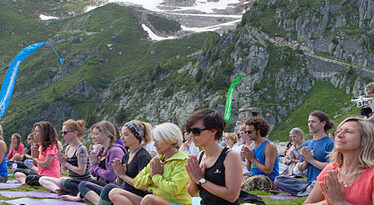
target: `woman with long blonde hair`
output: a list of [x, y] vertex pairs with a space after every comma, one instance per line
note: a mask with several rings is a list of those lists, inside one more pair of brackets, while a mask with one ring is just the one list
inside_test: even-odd
[[334, 148], [330, 156], [331, 163], [327, 165], [317, 178], [317, 183], [312, 191], [304, 203], [305, 204], [326, 204], [330, 205], [337, 204], [373, 204], [374, 192], [374, 128], [372, 127], [370, 122], [360, 118], [347, 118], [339, 125], [336, 134]]

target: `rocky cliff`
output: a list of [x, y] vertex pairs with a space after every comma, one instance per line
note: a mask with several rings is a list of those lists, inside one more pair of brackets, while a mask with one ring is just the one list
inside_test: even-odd
[[[112, 4], [101, 7], [90, 12], [45, 24], [34, 20], [28, 20], [31, 15], [25, 12], [21, 13], [10, 4], [1, 8], [11, 16], [16, 16], [22, 23], [23, 27], [32, 30], [32, 35], [9, 23], [11, 18], [0, 19], [0, 25], [4, 27], [4, 35], [0, 36], [0, 44], [7, 48], [0, 50], [0, 64], [4, 70], [18, 50], [31, 43], [48, 39], [54, 43], [67, 63], [59, 66], [47, 49], [42, 49], [31, 58], [20, 71], [15, 93], [5, 117], [1, 122], [7, 135], [13, 132], [28, 133], [34, 121], [45, 120], [52, 121], [58, 127], [68, 118], [85, 119], [89, 125], [103, 119], [112, 121], [118, 125], [132, 119], [146, 120], [154, 124], [166, 121], [170, 121], [182, 126], [190, 113], [199, 108], [212, 107], [223, 111], [228, 87], [237, 76], [244, 74], [234, 93], [232, 118], [227, 129], [232, 130], [238, 117], [237, 110], [242, 107], [258, 107], [271, 124], [272, 128], [288, 121], [290, 114], [306, 103], [310, 91], [319, 79], [330, 80], [337, 88], [346, 90], [346, 98], [350, 97], [352, 93], [358, 95], [369, 78], [362, 76], [371, 72], [369, 68], [359, 70], [352, 66], [353, 62], [346, 64], [338, 64], [333, 60], [342, 60], [346, 63], [347, 59], [366, 59], [370, 62], [370, 40], [363, 40], [363, 34], [356, 38], [344, 29], [357, 20], [357, 29], [370, 29], [371, 7], [362, 1], [312, 1], [258, 0], [249, 11], [243, 15], [243, 19], [238, 28], [220, 36], [215, 33], [201, 33], [173, 40], [153, 42], [148, 39], [146, 33], [141, 27], [137, 12], [130, 8]], [[357, 8], [357, 12], [343, 13], [349, 6]], [[336, 13], [342, 13], [345, 17], [332, 17]], [[343, 103], [338, 110], [351, 106]], [[23, 39], [22, 44], [14, 44], [18, 39]], [[319, 105], [318, 109], [323, 110], [325, 105]], [[342, 38], [334, 34], [342, 32]], [[283, 39], [285, 43], [280, 43], [279, 39]], [[154, 29], [159, 26], [149, 26]]]

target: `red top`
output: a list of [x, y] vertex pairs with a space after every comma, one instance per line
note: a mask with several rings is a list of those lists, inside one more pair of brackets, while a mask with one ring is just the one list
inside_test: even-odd
[[46, 156], [48, 155], [52, 155], [53, 157], [53, 159], [49, 167], [47, 168], [45, 168], [37, 164], [38, 168], [38, 175], [41, 176], [47, 176], [56, 178], [60, 178], [60, 165], [58, 160], [57, 159], [57, 153], [58, 149], [56, 145], [54, 144], [53, 146], [49, 146], [43, 153], [42, 150], [42, 146], [39, 146], [39, 153], [38, 160], [43, 161], [45, 161]]
[[[372, 197], [374, 189], [374, 166], [370, 167], [372, 168], [367, 168], [355, 182], [351, 184], [346, 186], [344, 190], [344, 200], [353, 204], [369, 204], [373, 204], [373, 200]], [[338, 174], [338, 164], [334, 163], [330, 164], [328, 164], [323, 170], [317, 178], [318, 182], [323, 182], [325, 177], [325, 176], [329, 170], [335, 170]]]
[[23, 154], [24, 147], [23, 143], [20, 143], [17, 149], [18, 150], [13, 150], [11, 147], [10, 149], [6, 159], [8, 160], [10, 159], [17, 153], [22, 156]]

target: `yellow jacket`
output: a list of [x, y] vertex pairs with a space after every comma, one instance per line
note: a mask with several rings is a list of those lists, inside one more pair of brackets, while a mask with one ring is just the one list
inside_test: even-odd
[[[151, 179], [150, 174], [150, 162], [134, 179], [134, 188], [142, 190], [148, 189], [147, 190], [155, 195], [159, 196], [168, 201], [172, 203], [183, 205], [192, 205], [192, 201], [190, 196], [187, 191], [187, 185], [189, 182], [189, 177], [185, 168], [185, 164], [187, 163], [188, 155], [180, 151], [171, 156], [163, 165], [163, 172], [161, 176], [160, 174], [154, 175]], [[158, 158], [162, 159], [165, 157], [160, 154]]]

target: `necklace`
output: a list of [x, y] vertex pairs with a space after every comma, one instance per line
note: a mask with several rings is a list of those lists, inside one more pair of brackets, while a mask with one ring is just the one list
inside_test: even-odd
[[348, 175], [342, 176], [343, 175], [341, 169], [339, 168], [338, 172], [338, 176], [339, 182], [340, 180], [343, 184], [345, 188], [346, 187], [349, 185], [353, 184], [359, 177], [363, 172], [363, 170], [356, 171], [356, 173], [351, 174], [347, 176]]
[[142, 147], [143, 146], [139, 146], [138, 148], [132, 151], [129, 151], [129, 155], [132, 156], [130, 155], [135, 155]]

